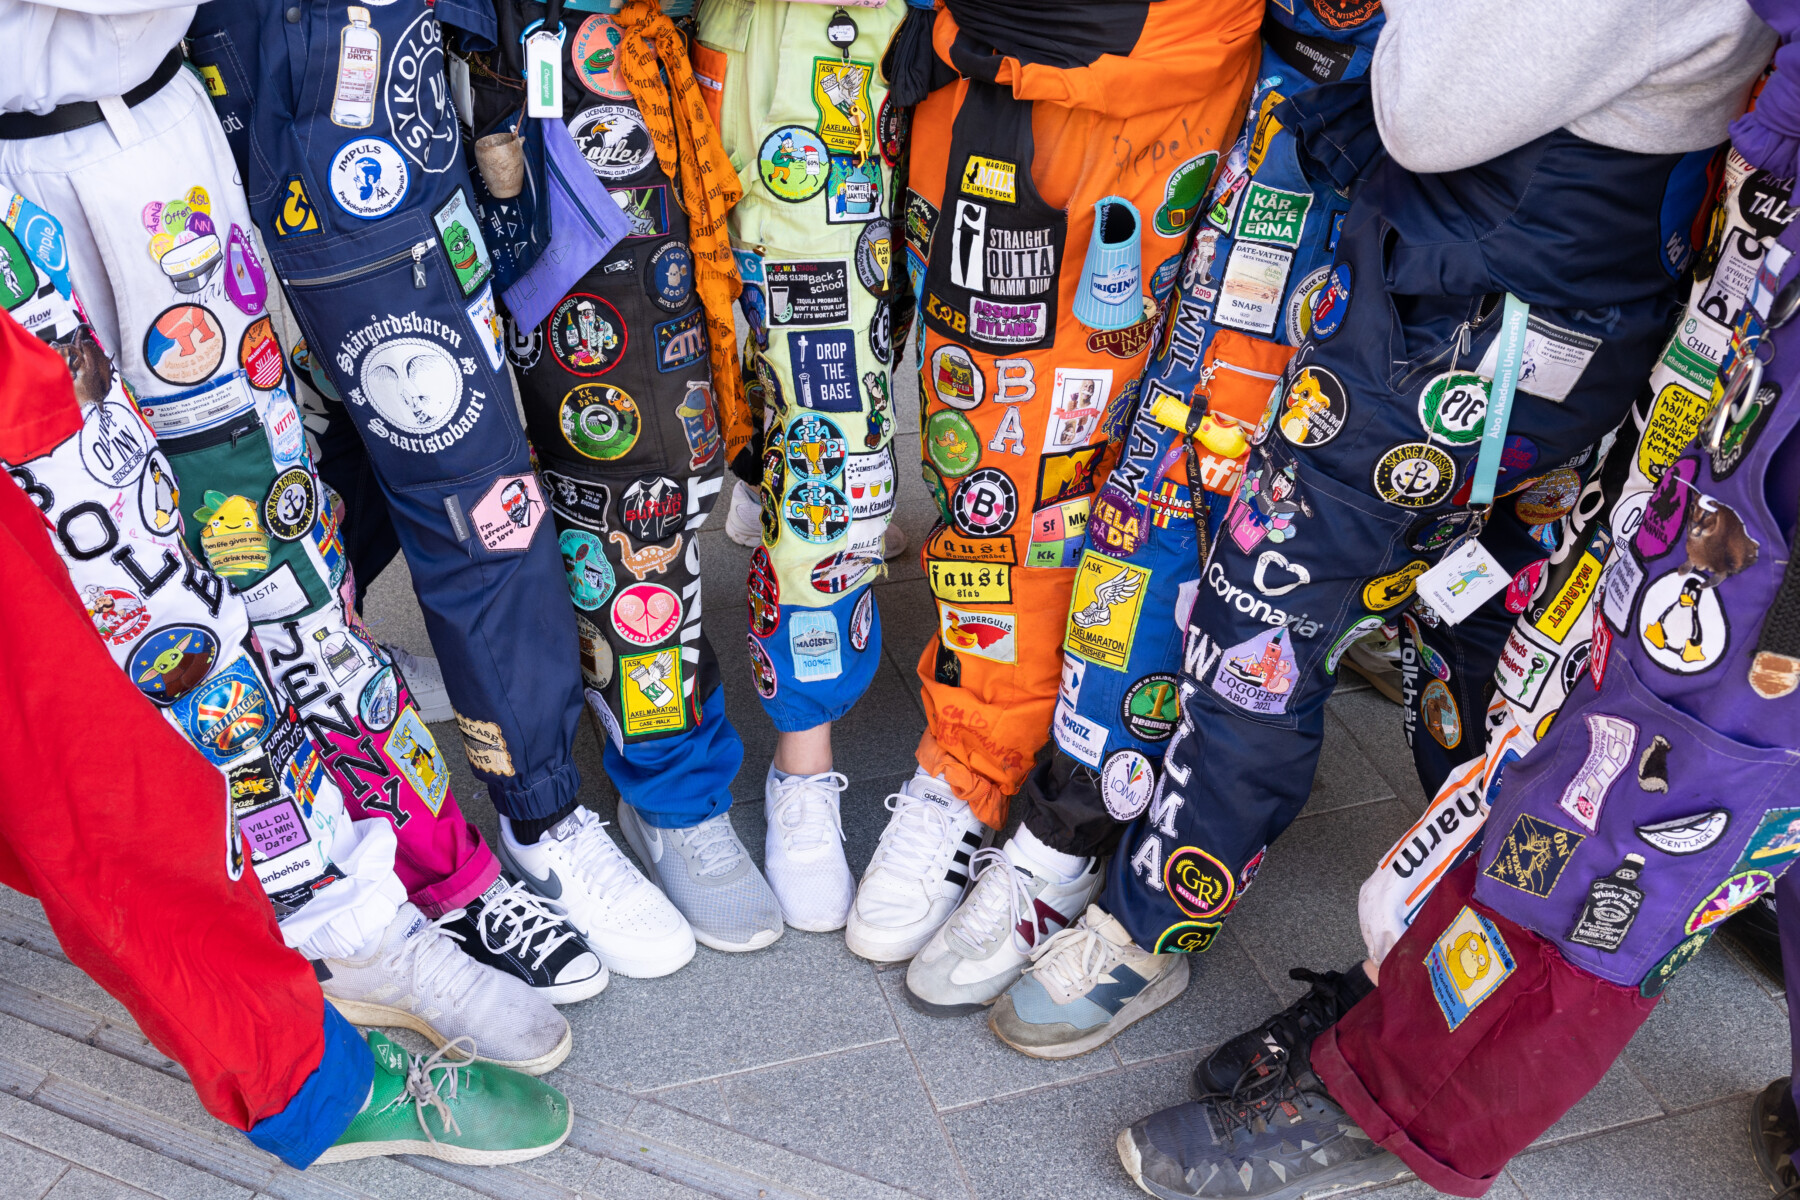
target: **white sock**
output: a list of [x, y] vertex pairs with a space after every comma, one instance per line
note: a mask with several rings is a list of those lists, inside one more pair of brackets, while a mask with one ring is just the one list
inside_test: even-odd
[[1090, 868], [1092, 858], [1064, 853], [1048, 846], [1025, 826], [1021, 825], [1003, 847], [1009, 860], [1037, 869], [1036, 873], [1051, 877], [1062, 883], [1070, 883]]

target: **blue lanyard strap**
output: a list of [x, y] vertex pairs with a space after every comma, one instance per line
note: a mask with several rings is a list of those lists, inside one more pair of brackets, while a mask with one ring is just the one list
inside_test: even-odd
[[1522, 361], [1529, 319], [1529, 306], [1509, 292], [1505, 296], [1498, 346], [1497, 366], [1490, 387], [1483, 432], [1469, 500], [1470, 506], [1484, 509], [1491, 506]]

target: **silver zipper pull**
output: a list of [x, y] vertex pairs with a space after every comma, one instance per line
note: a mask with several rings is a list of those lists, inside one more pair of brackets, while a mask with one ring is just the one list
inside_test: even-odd
[[414, 245], [411, 249], [413, 264], [412, 269], [413, 285], [416, 290], [424, 290], [427, 286], [427, 280], [423, 264], [423, 258], [430, 246], [430, 242], [422, 240]]

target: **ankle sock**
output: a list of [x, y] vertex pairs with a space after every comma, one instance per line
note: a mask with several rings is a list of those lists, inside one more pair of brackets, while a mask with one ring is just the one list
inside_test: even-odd
[[535, 844], [543, 834], [574, 812], [579, 805], [578, 800], [571, 800], [566, 805], [547, 817], [509, 820], [512, 838], [521, 845]]
[[1089, 868], [1091, 861], [1088, 857], [1060, 852], [1048, 846], [1026, 826], [1022, 824], [1003, 847], [1009, 859], [1037, 868], [1039, 873], [1053, 878], [1062, 883], [1072, 882]]

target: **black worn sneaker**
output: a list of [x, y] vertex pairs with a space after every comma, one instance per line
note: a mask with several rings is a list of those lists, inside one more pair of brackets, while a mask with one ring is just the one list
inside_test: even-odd
[[479, 962], [522, 979], [552, 1004], [570, 1004], [599, 994], [609, 983], [608, 971], [560, 909], [502, 873], [480, 896], [466, 904], [461, 916], [445, 922], [442, 927], [460, 941], [463, 950]]
[[1327, 971], [1320, 973], [1301, 968], [1291, 969], [1289, 978], [1312, 985], [1305, 995], [1258, 1027], [1228, 1040], [1195, 1067], [1191, 1082], [1193, 1095], [1198, 1098], [1216, 1094], [1230, 1094], [1247, 1073], [1260, 1074], [1311, 1044], [1313, 1038], [1337, 1022], [1349, 1008], [1374, 989], [1359, 963], [1348, 972]]
[[1377, 1146], [1328, 1094], [1310, 1070], [1307, 1049], [1300, 1049], [1264, 1075], [1246, 1080], [1229, 1094], [1214, 1095], [1158, 1112], [1120, 1133], [1116, 1145], [1125, 1170], [1144, 1191], [1163, 1200], [1227, 1197], [1237, 1200], [1294, 1200], [1306, 1194], [1396, 1179], [1408, 1172], [1402, 1160]]
[[1774, 893], [1762, 895], [1730, 917], [1720, 927], [1720, 933], [1733, 940], [1773, 981], [1782, 982], [1784, 974]]
[[1783, 1199], [1800, 1195], [1800, 1172], [1794, 1165], [1791, 1155], [1800, 1145], [1800, 1122], [1797, 1118], [1790, 1077], [1784, 1077], [1769, 1084], [1752, 1102], [1748, 1127], [1752, 1151], [1759, 1169], [1775, 1193]]

